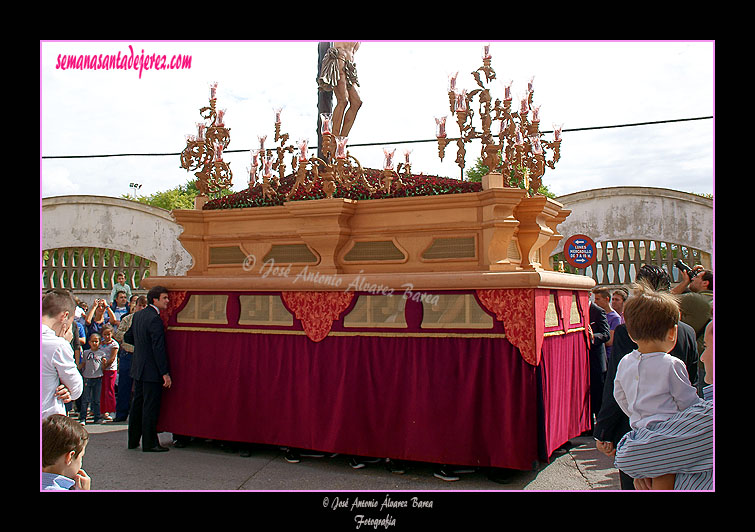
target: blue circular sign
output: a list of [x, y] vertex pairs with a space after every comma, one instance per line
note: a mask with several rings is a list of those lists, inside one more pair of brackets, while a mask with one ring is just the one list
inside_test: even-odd
[[564, 246], [564, 256], [567, 263], [573, 267], [578, 268], [585, 268], [593, 264], [597, 260], [596, 246], [594, 241], [585, 235], [578, 234], [570, 237], [566, 242]]

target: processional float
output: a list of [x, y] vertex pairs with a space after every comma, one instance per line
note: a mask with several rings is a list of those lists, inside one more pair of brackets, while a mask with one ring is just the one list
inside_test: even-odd
[[449, 138], [447, 117], [435, 117], [439, 158], [453, 140], [457, 147], [456, 161], [463, 174], [467, 145], [479, 141], [482, 161], [489, 170], [480, 183], [413, 173], [408, 151], [398, 165], [395, 149], [385, 149], [383, 169], [365, 168], [348, 150], [348, 137], [334, 134], [330, 115], [321, 116], [322, 155], [310, 156], [306, 139], [291, 143], [276, 108], [274, 147], [265, 146], [266, 135], [251, 152], [247, 189], [231, 194], [231, 170], [221, 158], [231, 139], [212, 87], [209, 106], [200, 110], [204, 120], [181, 154], [181, 167], [195, 171], [199, 193], [195, 208], [171, 211], [183, 231], [178, 239], [194, 260], [186, 276], [146, 278], [144, 286], [162, 285], [170, 290], [171, 305], [163, 315], [167, 330], [174, 386], [164, 394], [160, 423], [163, 430], [202, 437], [273, 444], [339, 453], [445, 463], [523, 469], [590, 427], [588, 342], [590, 278], [555, 271], [549, 257], [562, 238], [556, 227], [571, 213], [560, 203], [539, 193], [546, 168], [554, 169], [561, 152], [561, 128], [556, 126], [552, 140], [544, 139], [531, 80], [517, 109], [508, 83], [501, 99], [494, 99], [488, 86], [496, 75], [486, 46], [482, 66], [471, 73], [476, 85], [470, 92], [457, 87], [458, 75], [450, 76], [447, 98], [460, 136]]

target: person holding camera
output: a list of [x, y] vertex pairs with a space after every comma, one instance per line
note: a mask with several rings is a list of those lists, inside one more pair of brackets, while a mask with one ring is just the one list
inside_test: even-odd
[[[695, 330], [698, 353], [702, 353], [704, 349], [704, 334], [706, 326], [712, 318], [713, 284], [713, 274], [711, 270], [706, 270], [700, 264], [692, 268], [679, 259], [675, 265], [680, 271], [680, 283], [671, 289], [671, 293], [678, 295], [681, 313], [681, 321], [687, 323]], [[702, 398], [703, 392], [705, 369], [704, 365], [699, 360], [698, 365], [698, 376], [697, 383], [698, 395]]]
[[[89, 310], [85, 319], [86, 336], [87, 340], [93, 333], [100, 334], [105, 323], [114, 323], [116, 319], [111, 308], [105, 299], [95, 298], [93, 305]], [[88, 341], [84, 344], [84, 349], [89, 349]]]

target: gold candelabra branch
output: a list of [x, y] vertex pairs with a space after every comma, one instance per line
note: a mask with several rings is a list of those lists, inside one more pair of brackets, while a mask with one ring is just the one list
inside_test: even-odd
[[[554, 141], [545, 141], [539, 129], [539, 106], [534, 106], [533, 78], [529, 80], [526, 93], [518, 110], [512, 110], [511, 83], [505, 86], [504, 100], [493, 100], [487, 83], [497, 78], [492, 66], [489, 47], [485, 47], [482, 66], [471, 73], [478, 87], [470, 92], [456, 90], [456, 74], [450, 78], [448, 94], [451, 112], [455, 115], [460, 134], [457, 140], [457, 155], [456, 162], [463, 174], [466, 154], [465, 144], [477, 139], [481, 141], [481, 160], [490, 172], [502, 174], [504, 186], [517, 186], [522, 183], [530, 195], [538, 194], [546, 166], [553, 169], [560, 158], [561, 128], [556, 128]], [[445, 117], [436, 118], [436, 133], [439, 157], [443, 160], [446, 146], [450, 142], [445, 133]], [[479, 113], [482, 131], [476, 131], [472, 123], [474, 113], [471, 108], [475, 97], [479, 100]], [[498, 135], [492, 133], [495, 121], [501, 125]], [[549, 159], [546, 152], [553, 152]]]
[[[278, 176], [275, 177], [276, 187], [284, 177], [286, 166], [284, 160], [285, 153], [293, 153], [294, 149], [294, 145], [285, 145], [289, 138], [289, 134], [287, 133], [280, 134], [281, 127], [281, 123], [278, 119], [275, 124], [275, 131], [274, 142], [279, 143], [279, 144], [276, 148], [277, 158], [273, 165], [273, 169], [278, 171]], [[296, 160], [295, 156], [292, 160], [292, 166], [295, 170], [296, 164]]]
[[201, 196], [206, 198], [232, 188], [232, 173], [229, 163], [223, 160], [222, 155], [223, 150], [227, 148], [230, 142], [230, 128], [226, 128], [223, 121], [224, 111], [217, 110], [217, 100], [215, 96], [216, 85], [212, 87], [208, 106], [201, 107], [199, 112], [204, 120], [209, 121], [209, 125], [205, 123], [197, 123], [198, 130], [197, 135], [187, 135], [186, 146], [180, 155], [180, 167], [188, 171], [200, 170], [194, 173], [197, 179], [196, 185]]

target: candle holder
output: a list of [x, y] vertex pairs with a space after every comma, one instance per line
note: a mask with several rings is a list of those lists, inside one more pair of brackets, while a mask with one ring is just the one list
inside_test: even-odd
[[[279, 185], [280, 181], [284, 178], [286, 166], [284, 160], [284, 155], [287, 153], [294, 153], [294, 145], [285, 145], [289, 138], [289, 134], [285, 133], [281, 134], [281, 123], [280, 116], [281, 112], [279, 109], [276, 113], [275, 130], [274, 142], [279, 143], [279, 144], [276, 148], [277, 158], [273, 164], [273, 170], [277, 170], [278, 174], [274, 179], [276, 188]], [[295, 170], [296, 162], [296, 156], [292, 160], [292, 166]]]
[[209, 121], [209, 125], [202, 123], [198, 124], [198, 136], [187, 136], [187, 144], [180, 156], [181, 168], [188, 171], [199, 170], [194, 174], [197, 178], [196, 185], [199, 191], [199, 203], [203, 203], [209, 196], [220, 195], [223, 191], [230, 190], [232, 186], [232, 173], [229, 163], [222, 160], [222, 151], [227, 148], [230, 142], [230, 129], [225, 127], [222, 121], [224, 111], [218, 112], [216, 108], [215, 86], [212, 86], [209, 106], [200, 108], [200, 114], [204, 120]]
[[[488, 48], [486, 47], [482, 66], [471, 73], [478, 87], [468, 93], [455, 89], [455, 77], [449, 87], [450, 110], [455, 115], [461, 136], [457, 139], [457, 153], [456, 162], [460, 169], [462, 180], [465, 164], [466, 144], [479, 139], [482, 145], [480, 155], [483, 163], [491, 174], [502, 174], [504, 187], [517, 186], [522, 182], [529, 196], [538, 195], [546, 165], [553, 170], [560, 158], [561, 128], [556, 129], [554, 141], [543, 140], [539, 127], [539, 106], [533, 106], [533, 77], [529, 80], [526, 92], [518, 111], [512, 112], [510, 83], [505, 87], [504, 100], [497, 99], [493, 102], [490, 90], [486, 85], [496, 78]], [[449, 139], [436, 130], [440, 160], [443, 160]], [[474, 115], [472, 107], [475, 97], [479, 103], [479, 113], [482, 131], [476, 130], [472, 122]], [[499, 135], [495, 135], [491, 132], [495, 121], [500, 123]], [[553, 152], [552, 158], [547, 158], [547, 151]]]
[[404, 184], [401, 177], [411, 178], [411, 167], [409, 161], [408, 152], [406, 155], [405, 162], [401, 163], [394, 170], [393, 158], [395, 154], [395, 149], [390, 151], [384, 148], [384, 167], [382, 173], [380, 190], [386, 194], [390, 194], [394, 181], [397, 189], [403, 188]]
[[305, 160], [299, 158], [295, 181], [287, 196], [287, 200], [292, 197], [299, 187], [303, 186], [308, 193], [317, 181], [322, 181], [322, 189], [328, 199], [332, 199], [338, 186], [348, 189], [360, 182], [370, 193], [374, 193], [376, 189], [367, 180], [360, 162], [346, 150], [347, 137], [335, 137], [329, 129], [323, 129], [322, 134], [322, 148], [323, 158], [315, 156]]

